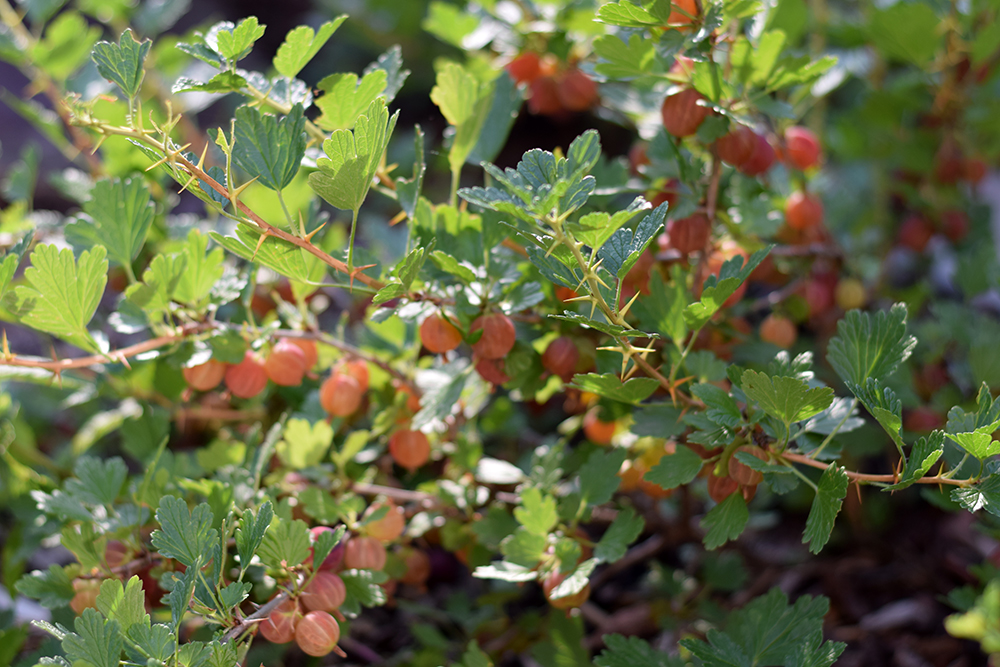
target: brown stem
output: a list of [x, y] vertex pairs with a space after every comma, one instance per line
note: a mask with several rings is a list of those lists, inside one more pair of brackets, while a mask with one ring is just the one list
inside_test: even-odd
[[289, 599], [289, 592], [283, 591], [252, 613], [241, 620], [234, 626], [227, 631], [220, 640], [221, 644], [231, 641], [236, 638], [256, 622], [260, 622], [267, 618], [272, 611]]
[[[894, 483], [899, 481], [898, 475], [890, 474], [868, 474], [849, 471], [845, 471], [847, 476], [855, 482]], [[798, 463], [823, 470], [829, 468], [831, 464], [824, 463], [810, 458], [802, 454], [784, 453], [779, 456], [788, 461]], [[919, 484], [969, 486], [968, 480], [957, 480], [938, 475], [931, 477], [922, 477], [914, 482]]]

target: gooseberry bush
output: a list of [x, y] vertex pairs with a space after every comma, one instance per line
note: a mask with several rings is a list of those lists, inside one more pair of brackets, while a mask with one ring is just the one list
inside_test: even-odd
[[[725, 554], [761, 516], [796, 520], [790, 498], [808, 507], [800, 540], [815, 555], [828, 546], [846, 497], [923, 487], [928, 503], [973, 515], [995, 536], [1000, 508], [997, 324], [991, 313], [999, 273], [985, 214], [972, 192], [1000, 147], [996, 118], [997, 7], [899, 3], [828, 23], [804, 2], [735, 0], [429, 4], [422, 28], [452, 50], [435, 62], [431, 97], [444, 132], [405, 124], [395, 103], [409, 76], [402, 48], [392, 47], [361, 72], [322, 72], [311, 65], [353, 25], [347, 15], [288, 31], [275, 54], [259, 54], [266, 27], [255, 17], [209, 24], [180, 37], [167, 32], [185, 5], [25, 2], [23, 13], [0, 0], [0, 57], [21, 70], [45, 100], [6, 98], [75, 164], [50, 179], [71, 205], [64, 214], [33, 209], [38, 156], [28, 150], [6, 176], [1, 224], [0, 313], [16, 336], [3, 335], [2, 500], [19, 528], [8, 532], [3, 575], [6, 586], [52, 610], [48, 620], [0, 629], [0, 656], [66, 666], [275, 664], [288, 656], [373, 655], [350, 638], [353, 620], [427, 592], [466, 569], [484, 592], [481, 604], [450, 602], [450, 637], [425, 624], [419, 664], [488, 665], [520, 650], [544, 665], [832, 665], [847, 646], [823, 636], [827, 598], [760, 590], [727, 613], [703, 603], [712, 586], [667, 579], [652, 556], [683, 544], [694, 567], [725, 568]], [[678, 640], [653, 647], [625, 622], [584, 642], [617, 605], [610, 582], [638, 568], [654, 583], [640, 594], [666, 608]], [[985, 569], [981, 581], [955, 595], [948, 630], [997, 652], [997, 583]], [[564, 145], [504, 153], [525, 118], [560, 124], [600, 119]], [[32, 551], [57, 544], [70, 558], [26, 572]], [[221, 99], [224, 119], [201, 127], [200, 110]], [[631, 146], [601, 141], [609, 126], [638, 137]], [[863, 439], [884, 456], [873, 464], [853, 445]], [[501, 605], [520, 605], [527, 622], [508, 619]], [[46, 425], [39, 411], [60, 409], [68, 416]], [[921, 270], [947, 260], [951, 271]]]

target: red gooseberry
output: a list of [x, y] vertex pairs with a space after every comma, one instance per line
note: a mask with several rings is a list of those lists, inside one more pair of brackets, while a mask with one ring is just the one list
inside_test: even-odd
[[942, 231], [949, 240], [956, 243], [962, 241], [967, 235], [969, 231], [969, 221], [967, 216], [963, 211], [951, 209], [946, 211], [941, 214], [941, 223]]
[[354, 378], [358, 382], [360, 390], [363, 393], [367, 391], [369, 387], [370, 376], [367, 362], [362, 359], [354, 358], [356, 359], [343, 360], [337, 364], [334, 370], [337, 373], [344, 374]]
[[570, 595], [556, 598], [552, 598], [553, 590], [564, 581], [567, 575], [560, 572], [554, 572], [545, 579], [542, 584], [543, 591], [546, 598], [551, 606], [558, 609], [572, 609], [580, 606], [589, 598], [590, 592], [589, 582], [579, 591]]
[[424, 347], [432, 353], [439, 354], [456, 349], [462, 341], [461, 332], [441, 314], [433, 313], [422, 322], [419, 329], [420, 338]]
[[215, 359], [210, 359], [206, 362], [195, 366], [183, 368], [182, 373], [188, 385], [192, 388], [199, 391], [209, 391], [218, 386], [225, 376], [227, 368], [227, 364]]
[[557, 94], [562, 107], [567, 110], [577, 112], [589, 110], [598, 103], [598, 86], [587, 74], [576, 68], [572, 68], [563, 73], [558, 81]]
[[87, 608], [96, 608], [96, 601], [100, 590], [101, 580], [95, 579], [75, 579], [72, 583], [75, 594], [69, 605], [76, 614], [82, 614], [83, 610]]
[[327, 611], [309, 611], [296, 626], [294, 638], [297, 644], [302, 651], [308, 655], [315, 657], [321, 657], [329, 654], [337, 645], [340, 635], [340, 629], [336, 620]]
[[244, 359], [238, 364], [229, 366], [225, 374], [225, 383], [234, 396], [245, 399], [251, 398], [262, 392], [267, 384], [268, 377], [264, 365], [256, 354], [249, 350], [245, 354]]
[[537, 115], [560, 115], [563, 111], [558, 91], [559, 85], [554, 76], [542, 75], [530, 82], [530, 95], [528, 99], [528, 108], [531, 113]]
[[390, 542], [401, 536], [405, 529], [405, 519], [402, 508], [397, 507], [390, 499], [383, 503], [374, 503], [369, 509], [369, 514], [373, 514], [385, 506], [388, 510], [384, 516], [374, 521], [370, 521], [364, 525], [364, 531], [368, 535], [384, 542]]
[[579, 351], [573, 339], [565, 336], [561, 336], [550, 342], [541, 357], [541, 363], [545, 369], [567, 382], [573, 377], [579, 357]]
[[898, 230], [897, 239], [899, 244], [916, 252], [923, 252], [933, 235], [934, 231], [932, 226], [926, 219], [919, 215], [914, 214], [906, 218]]
[[324, 381], [320, 388], [320, 403], [324, 410], [332, 416], [345, 417], [355, 412], [361, 404], [363, 392], [357, 379], [349, 375], [338, 373], [334, 373]]
[[505, 357], [514, 346], [516, 339], [516, 331], [513, 322], [505, 315], [500, 313], [482, 315], [472, 322], [470, 332], [483, 331], [482, 336], [472, 346], [473, 351], [481, 358], [490, 359], [499, 359]]
[[738, 490], [739, 486], [737, 482], [727, 475], [723, 476], [716, 476], [714, 471], [709, 474], [708, 481], [708, 492], [713, 501], [720, 503], [730, 496], [733, 493]]
[[809, 129], [799, 126], [795, 126], [785, 130], [785, 156], [790, 163], [800, 170], [806, 170], [818, 164], [821, 156], [821, 149], [819, 141], [815, 134]]
[[542, 73], [541, 60], [538, 53], [529, 51], [522, 53], [509, 62], [505, 67], [506, 70], [512, 79], [517, 83], [529, 83], [539, 77]]
[[667, 230], [661, 237], [660, 245], [665, 249], [672, 248], [684, 255], [704, 250], [708, 242], [711, 229], [711, 224], [707, 216], [703, 213], [696, 213], [688, 217], [675, 220], [669, 220], [667, 224]]
[[585, 415], [583, 421], [583, 428], [584, 434], [588, 439], [597, 444], [604, 445], [610, 444], [616, 431], [616, 422], [613, 421], [607, 422], [600, 419], [596, 410], [592, 410]]
[[[763, 473], [751, 468], [737, 459], [735, 455], [730, 458], [728, 465], [729, 476], [735, 481], [742, 486], [755, 486], [763, 480]], [[746, 445], [739, 448], [736, 452], [745, 452], [763, 461], [767, 461], [767, 455], [763, 450], [758, 447]]]
[[475, 369], [478, 374], [485, 380], [495, 385], [501, 385], [509, 382], [511, 378], [503, 371], [504, 361], [481, 358], [476, 360]]
[[667, 96], [662, 104], [661, 113], [664, 127], [668, 133], [676, 137], [681, 138], [694, 135], [704, 120], [711, 112], [710, 108], [696, 104], [698, 101], [706, 99], [692, 87]]
[[300, 384], [305, 373], [308, 369], [305, 353], [300, 347], [283, 338], [274, 345], [264, 364], [265, 370], [270, 380], [280, 386], [296, 386]]
[[757, 135], [748, 127], [741, 125], [719, 138], [716, 142], [716, 150], [720, 159], [738, 169], [742, 167], [753, 155], [757, 147]]
[[647, 195], [651, 203], [654, 208], [665, 202], [668, 204], [668, 209], [676, 205], [680, 197], [680, 180], [673, 178], [667, 181], [661, 188]]
[[381, 541], [374, 537], [361, 536], [351, 538], [347, 543], [345, 549], [344, 564], [347, 569], [359, 569], [382, 570], [385, 566], [387, 558], [386, 550]]
[[295, 338], [286, 338], [282, 339], [300, 348], [305, 355], [306, 367], [307, 371], [311, 369], [318, 363], [318, 352], [315, 341], [305, 338], [293, 337]]
[[814, 195], [801, 191], [797, 191], [791, 194], [786, 202], [785, 211], [786, 222], [792, 229], [803, 230], [816, 227], [822, 224], [824, 211], [822, 201]]
[[419, 549], [411, 548], [403, 552], [403, 560], [406, 567], [406, 572], [398, 579], [402, 583], [417, 586], [423, 585], [427, 580], [431, 573], [431, 561], [427, 553]]
[[324, 611], [331, 612], [339, 608], [346, 599], [346, 587], [339, 575], [326, 571], [318, 571], [300, 597], [301, 604], [308, 611]]
[[296, 627], [302, 617], [297, 601], [288, 599], [284, 601], [270, 613], [267, 619], [260, 623], [260, 634], [269, 641], [276, 644], [282, 644], [292, 641], [295, 637]]
[[695, 0], [677, 0], [672, 2], [671, 12], [668, 16], [667, 21], [667, 26], [681, 30], [687, 30], [698, 15], [698, 10]]
[[124, 564], [130, 552], [129, 548], [122, 542], [118, 540], [109, 540], [105, 548], [105, 561], [109, 568], [115, 568]]
[[776, 156], [774, 149], [765, 136], [755, 133], [755, 146], [752, 154], [738, 169], [747, 176], [757, 176], [768, 171], [773, 164]]
[[420, 431], [403, 429], [395, 432], [389, 439], [389, 451], [394, 461], [402, 467], [412, 471], [424, 465], [430, 458], [431, 449], [427, 437]]

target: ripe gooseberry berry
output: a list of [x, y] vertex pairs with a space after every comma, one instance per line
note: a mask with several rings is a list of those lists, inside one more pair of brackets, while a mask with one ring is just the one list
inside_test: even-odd
[[78, 615], [82, 614], [83, 610], [87, 608], [96, 608], [96, 601], [100, 591], [101, 581], [97, 579], [75, 579], [72, 583], [72, 587], [75, 592], [74, 596], [70, 602], [71, 609]]
[[915, 214], [906, 218], [900, 227], [897, 236], [898, 243], [918, 253], [923, 252], [933, 235], [934, 231], [930, 223], [920, 215]]
[[345, 548], [344, 564], [347, 569], [358, 569], [381, 570], [385, 567], [387, 556], [385, 548], [380, 540], [374, 537], [358, 536], [350, 539]]
[[675, 178], [671, 178], [659, 189], [647, 194], [651, 204], [654, 208], [666, 202], [668, 205], [668, 209], [675, 206], [679, 200], [681, 184], [679, 180]]
[[501, 385], [509, 382], [511, 378], [503, 372], [504, 360], [496, 360], [481, 358], [476, 360], [475, 369], [480, 376], [489, 383], [496, 385]]
[[710, 108], [696, 104], [705, 98], [692, 87], [667, 96], [664, 100], [661, 109], [661, 113], [664, 127], [668, 133], [676, 137], [681, 138], [694, 135], [702, 123], [711, 112]]
[[431, 450], [429, 442], [425, 434], [420, 431], [404, 429], [395, 432], [389, 439], [389, 451], [394, 461], [403, 468], [413, 471], [422, 466], [429, 461]]
[[767, 172], [773, 164], [776, 156], [774, 149], [768, 141], [767, 138], [762, 135], [754, 133], [755, 139], [755, 143], [754, 150], [746, 161], [737, 168], [744, 174], [753, 177]]
[[757, 135], [747, 126], [741, 125], [719, 138], [716, 142], [716, 150], [720, 159], [738, 169], [742, 167], [753, 155], [757, 146]]
[[296, 386], [300, 384], [304, 375], [308, 368], [305, 352], [299, 347], [283, 337], [273, 347], [265, 362], [264, 367], [268, 377], [271, 381], [280, 386]]
[[343, 360], [336, 365], [334, 372], [352, 377], [358, 382], [361, 393], [365, 393], [369, 387], [370, 375], [367, 362], [359, 358]]
[[617, 425], [615, 421], [606, 422], [600, 419], [596, 410], [592, 410], [585, 415], [583, 421], [583, 430], [586, 437], [594, 443], [602, 445], [606, 445], [610, 444], [615, 433]]
[[553, 116], [560, 115], [563, 111], [558, 91], [558, 83], [552, 75], [541, 75], [530, 82], [530, 95], [528, 99], [528, 109], [532, 114]]
[[443, 316], [437, 313], [433, 313], [422, 322], [419, 329], [420, 338], [424, 347], [432, 353], [441, 354], [456, 349], [462, 341], [461, 332]]
[[297, 601], [289, 599], [283, 602], [270, 613], [267, 619], [260, 624], [260, 634], [269, 641], [276, 644], [282, 644], [292, 641], [295, 637], [296, 627], [302, 617]]
[[589, 582], [580, 590], [572, 594], [556, 598], [552, 597], [553, 592], [556, 587], [564, 581], [567, 575], [557, 571], [551, 574], [543, 581], [542, 586], [544, 594], [547, 600], [552, 607], [565, 610], [575, 608], [580, 606], [589, 598], [590, 592], [590, 587]]
[[792, 126], [785, 131], [785, 156], [798, 170], [806, 170], [818, 164], [821, 156], [821, 148], [817, 136], [809, 129], [799, 126]]
[[129, 548], [122, 542], [118, 540], [109, 540], [104, 550], [105, 563], [112, 569], [123, 565], [130, 553]]
[[388, 510], [384, 516], [378, 519], [364, 524], [364, 532], [368, 535], [384, 542], [390, 542], [401, 536], [405, 529], [405, 519], [402, 509], [397, 506], [390, 499], [383, 503], [375, 503], [369, 507], [369, 515], [373, 514], [385, 506]]
[[482, 335], [472, 346], [473, 351], [481, 358], [490, 359], [500, 359], [506, 356], [514, 346], [516, 339], [516, 331], [513, 322], [505, 315], [501, 313], [494, 313], [481, 316], [474, 320], [470, 328], [471, 333], [482, 329]]
[[763, 341], [771, 343], [784, 349], [790, 348], [795, 342], [797, 338], [797, 330], [795, 324], [788, 318], [778, 314], [772, 313], [762, 321], [759, 331], [760, 337]]
[[690, 26], [695, 20], [698, 15], [698, 9], [695, 0], [677, 0], [671, 2], [671, 11], [667, 19], [667, 23], [668, 27], [684, 30], [690, 29]]
[[688, 217], [675, 220], [668, 220], [664, 241], [660, 244], [664, 249], [672, 248], [684, 255], [704, 250], [710, 238], [711, 224], [707, 216], [703, 213], [696, 213]]
[[194, 389], [200, 391], [209, 391], [217, 387], [224, 377], [227, 369], [227, 364], [215, 359], [210, 359], [206, 362], [195, 366], [183, 368], [182, 373], [187, 384]]
[[243, 360], [238, 364], [229, 366], [225, 374], [225, 383], [234, 396], [245, 399], [251, 398], [262, 392], [267, 384], [268, 377], [264, 365], [256, 354], [247, 349]]
[[324, 381], [320, 388], [320, 403], [324, 410], [332, 416], [345, 417], [355, 412], [361, 404], [363, 393], [357, 380], [351, 376], [339, 373], [334, 373]]
[[400, 582], [409, 585], [420, 586], [424, 584], [430, 576], [432, 567], [430, 557], [422, 550], [413, 548], [409, 548], [403, 552], [403, 561], [406, 567], [406, 571], [399, 579]]
[[520, 54], [508, 63], [505, 68], [511, 78], [518, 84], [532, 82], [542, 74], [541, 60], [537, 52], [527, 51]]
[[[755, 486], [763, 480], [763, 473], [751, 468], [737, 459], [735, 455], [730, 458], [728, 465], [728, 471], [730, 477], [742, 486]], [[767, 461], [767, 455], [763, 450], [758, 447], [748, 445], [737, 448], [737, 452], [745, 452], [763, 461]]]
[[568, 382], [574, 374], [579, 357], [579, 351], [573, 339], [565, 336], [561, 336], [550, 342], [546, 349], [541, 356], [541, 362], [543, 367], [554, 375], [560, 377], [564, 382]]
[[715, 475], [714, 471], [709, 474], [708, 481], [708, 492], [713, 501], [717, 503], [721, 503], [739, 488], [739, 484], [728, 475], [720, 476]]
[[318, 352], [315, 341], [307, 338], [293, 337], [281, 339], [301, 348], [305, 356], [306, 367], [307, 371], [315, 367], [318, 361]]
[[787, 224], [793, 229], [800, 230], [816, 227], [822, 224], [824, 211], [822, 201], [814, 195], [801, 191], [796, 191], [789, 196], [785, 208], [785, 216]]
[[951, 209], [946, 211], [941, 214], [941, 223], [942, 231], [949, 240], [956, 243], [962, 241], [967, 235], [969, 231], [969, 221], [967, 216], [963, 211]]
[[346, 587], [339, 575], [326, 571], [318, 571], [300, 597], [301, 604], [308, 611], [324, 611], [331, 612], [339, 608], [346, 599]]
[[315, 657], [321, 657], [329, 654], [337, 645], [340, 635], [340, 629], [336, 620], [327, 611], [309, 611], [296, 626], [294, 638], [297, 644], [302, 651], [308, 655]]
[[597, 104], [599, 97], [597, 83], [579, 69], [574, 67], [565, 71], [558, 81], [557, 94], [562, 107], [567, 110], [577, 112], [589, 110]]

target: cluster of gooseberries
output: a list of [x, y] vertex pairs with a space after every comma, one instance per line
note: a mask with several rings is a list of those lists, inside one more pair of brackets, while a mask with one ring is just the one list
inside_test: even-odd
[[534, 51], [524, 51], [509, 62], [505, 68], [510, 76], [516, 83], [527, 85], [529, 90], [528, 106], [530, 113], [561, 118], [567, 114], [586, 111], [596, 106], [599, 100], [598, 88], [596, 82], [574, 64], [561, 65], [553, 54], [540, 54]]

